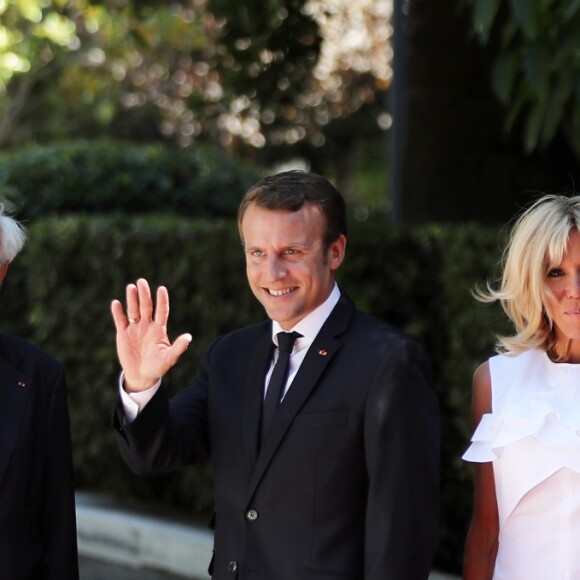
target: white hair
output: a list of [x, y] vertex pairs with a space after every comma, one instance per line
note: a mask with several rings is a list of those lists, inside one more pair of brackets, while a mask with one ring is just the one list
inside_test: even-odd
[[5, 213], [4, 206], [0, 203], [0, 265], [3, 265], [7, 262], [11, 262], [23, 248], [26, 238], [26, 234], [24, 228], [14, 219]]

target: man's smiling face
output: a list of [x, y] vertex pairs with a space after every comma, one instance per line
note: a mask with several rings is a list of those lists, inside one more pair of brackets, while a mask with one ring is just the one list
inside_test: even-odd
[[247, 277], [253, 293], [264, 307], [270, 319], [277, 321], [286, 330], [290, 329], [327, 299], [334, 285], [335, 271], [340, 265], [344, 257], [346, 238], [342, 235], [325, 249], [323, 240], [326, 229], [325, 218], [316, 205], [305, 203], [298, 212], [269, 210], [252, 203], [246, 210], [241, 225], [241, 231], [245, 247]]

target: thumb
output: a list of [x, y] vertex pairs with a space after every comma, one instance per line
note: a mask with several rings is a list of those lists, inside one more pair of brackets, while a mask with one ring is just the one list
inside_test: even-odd
[[172, 367], [182, 355], [186, 351], [193, 339], [192, 335], [188, 333], [185, 333], [176, 338], [174, 342], [171, 346], [169, 352], [169, 359]]

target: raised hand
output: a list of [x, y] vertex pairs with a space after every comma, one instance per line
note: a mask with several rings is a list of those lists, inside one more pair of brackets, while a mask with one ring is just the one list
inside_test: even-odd
[[192, 339], [191, 333], [182, 334], [171, 343], [167, 334], [167, 324], [169, 313], [169, 296], [166, 288], [162, 286], [157, 289], [155, 312], [149, 284], [145, 279], [140, 279], [134, 284], [129, 284], [126, 289], [126, 316], [120, 300], [112, 300], [111, 310], [116, 329], [116, 340], [118, 357], [125, 374], [124, 388], [129, 392], [141, 391], [151, 387], [173, 366], [188, 347]]

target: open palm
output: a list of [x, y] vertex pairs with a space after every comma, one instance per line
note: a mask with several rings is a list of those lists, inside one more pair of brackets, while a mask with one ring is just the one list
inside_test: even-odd
[[192, 336], [187, 333], [179, 336], [172, 344], [167, 335], [167, 324], [169, 313], [169, 299], [167, 289], [162, 286], [157, 289], [155, 310], [148, 281], [140, 279], [134, 284], [128, 284], [126, 291], [126, 315], [120, 301], [114, 300], [111, 305], [111, 310], [116, 329], [116, 340], [118, 357], [125, 374], [124, 386], [127, 391], [132, 392], [142, 391], [154, 385], [177, 361], [190, 344]]

